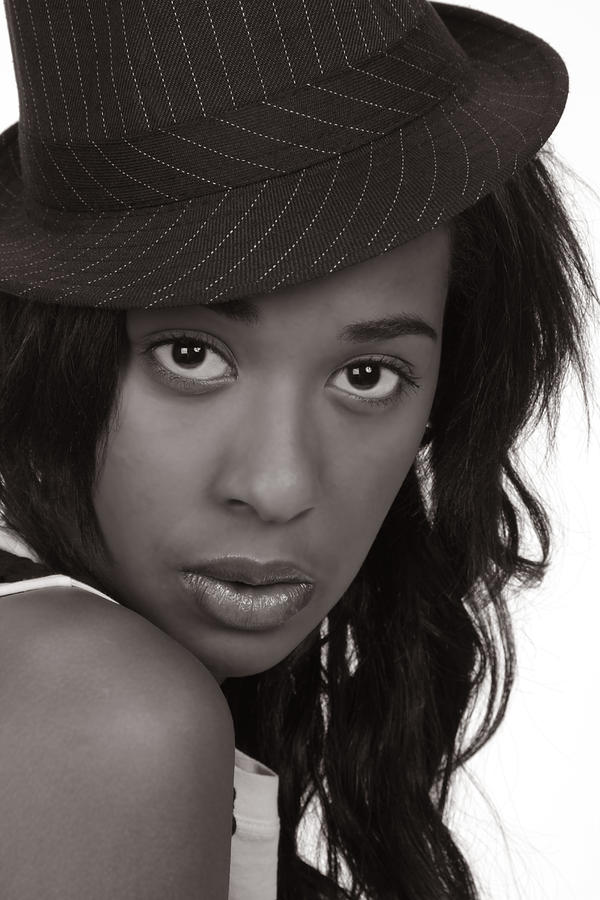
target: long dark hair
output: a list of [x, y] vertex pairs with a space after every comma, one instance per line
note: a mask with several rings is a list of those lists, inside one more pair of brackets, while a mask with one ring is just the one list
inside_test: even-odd
[[[526, 428], [546, 415], [553, 436], [562, 382], [571, 365], [586, 388], [586, 318], [594, 289], [587, 263], [562, 201], [551, 157], [544, 151], [501, 188], [452, 220], [452, 273], [446, 312], [440, 378], [431, 418], [432, 427], [355, 581], [321, 624], [282, 661], [261, 674], [225, 680], [222, 687], [233, 714], [237, 746], [280, 774], [278, 899], [473, 900], [478, 896], [473, 876], [446, 823], [449, 790], [454, 772], [492, 736], [503, 718], [514, 677], [515, 651], [506, 599], [509, 583], [529, 585], [541, 580], [549, 560], [550, 528], [545, 509], [518, 469], [515, 449]], [[7, 525], [22, 536], [49, 569], [91, 582], [104, 545], [93, 511], [92, 490], [118, 388], [120, 365], [127, 348], [124, 313], [53, 306], [5, 296], [0, 303], [0, 498]], [[303, 857], [298, 839], [300, 821], [312, 800], [318, 800], [327, 863], [316, 868]], [[532, 528], [540, 548], [536, 559], [523, 554], [525, 528]], [[482, 720], [473, 728], [474, 709], [485, 699]]]

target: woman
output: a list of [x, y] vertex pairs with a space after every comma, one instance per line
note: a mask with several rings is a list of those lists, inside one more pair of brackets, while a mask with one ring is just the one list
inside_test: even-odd
[[[237, 898], [346, 897], [476, 898], [473, 876], [446, 823], [447, 799], [454, 771], [494, 733], [505, 712], [515, 664], [505, 593], [511, 582], [538, 582], [547, 563], [550, 531], [545, 511], [518, 468], [515, 448], [526, 427], [546, 413], [553, 422], [563, 375], [572, 364], [586, 383], [583, 320], [593, 289], [587, 266], [563, 207], [551, 157], [543, 148], [564, 107], [568, 80], [560, 57], [537, 37], [472, 10], [413, 1], [324, 4], [158, 3], [71, 6], [12, 0], [8, 11], [22, 119], [2, 136], [0, 470], [6, 537], [1, 611], [2, 721], [11, 723], [0, 747], [8, 792], [2, 803], [2, 896]], [[321, 804], [329, 867], [321, 873], [297, 851], [301, 815], [315, 794]], [[467, 743], [465, 736], [475, 698], [487, 691], [487, 716]], [[528, 521], [539, 539], [539, 558], [524, 555], [521, 532]]]

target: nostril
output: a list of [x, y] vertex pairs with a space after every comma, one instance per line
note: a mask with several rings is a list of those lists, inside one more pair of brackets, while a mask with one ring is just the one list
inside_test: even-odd
[[241, 500], [236, 499], [234, 498], [230, 498], [227, 503], [231, 506], [244, 506], [248, 505], [248, 504]]

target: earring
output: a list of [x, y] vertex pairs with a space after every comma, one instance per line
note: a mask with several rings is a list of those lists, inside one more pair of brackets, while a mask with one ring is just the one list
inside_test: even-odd
[[420, 446], [422, 447], [427, 445], [431, 442], [433, 435], [433, 426], [431, 422], [432, 421], [428, 421], [425, 427], [425, 429], [422, 437]]

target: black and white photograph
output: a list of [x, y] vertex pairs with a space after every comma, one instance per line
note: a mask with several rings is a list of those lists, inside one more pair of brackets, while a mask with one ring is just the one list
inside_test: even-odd
[[600, 836], [600, 651], [600, 335], [599, 12], [591, 1], [481, 0], [458, 5], [426, 0], [4, 0], [0, 44], [0, 900], [600, 900], [596, 862]]

